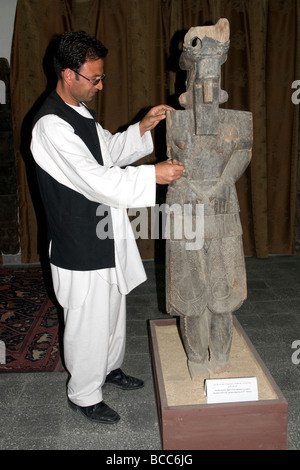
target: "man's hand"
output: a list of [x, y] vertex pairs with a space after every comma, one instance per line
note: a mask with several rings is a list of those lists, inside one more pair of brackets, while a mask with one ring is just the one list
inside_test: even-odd
[[158, 184], [170, 184], [172, 181], [180, 179], [184, 170], [184, 165], [180, 162], [173, 163], [170, 159], [166, 161], [158, 163], [155, 166], [156, 182]]
[[158, 123], [162, 120], [166, 118], [166, 111], [171, 111], [175, 109], [167, 105], [159, 105], [157, 106], [150, 109], [150, 110], [139, 123], [140, 131], [141, 136], [143, 136], [145, 132], [146, 132], [155, 128]]

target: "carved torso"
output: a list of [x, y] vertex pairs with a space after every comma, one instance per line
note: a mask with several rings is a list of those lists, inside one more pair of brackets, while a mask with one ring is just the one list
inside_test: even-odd
[[[241, 229], [239, 217], [239, 205], [235, 187], [235, 183], [247, 167], [251, 158], [252, 134], [252, 113], [219, 109], [219, 133], [214, 135], [193, 135], [190, 130], [194, 128], [194, 116], [192, 110], [170, 112], [167, 118], [168, 146], [169, 156], [184, 163], [185, 169], [184, 177], [174, 183], [169, 187], [167, 201], [169, 205], [176, 203], [185, 204], [196, 202], [204, 205], [204, 215], [207, 220], [204, 226], [205, 238], [217, 238], [231, 234], [241, 235]], [[225, 215], [229, 216], [219, 232], [212, 228], [218, 224], [218, 219]]]

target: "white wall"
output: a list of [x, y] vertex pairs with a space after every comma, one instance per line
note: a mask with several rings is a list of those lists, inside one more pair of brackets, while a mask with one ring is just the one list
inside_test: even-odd
[[[0, 0], [0, 58], [6, 58], [10, 64], [11, 49], [14, 26], [15, 13], [17, 2], [17, 0]], [[3, 255], [3, 264], [21, 264], [21, 257], [20, 253], [15, 255]], [[4, 83], [0, 81], [0, 85], [3, 84], [0, 87], [0, 103], [5, 103], [5, 88]]]
[[[15, 12], [16, 8], [17, 0], [0, 0], [0, 58], [6, 58], [10, 64], [11, 49], [13, 33], [14, 26]], [[6, 91], [5, 86], [3, 81], [0, 81], [0, 104], [6, 104]]]
[[14, 26], [15, 13], [17, 2], [17, 0], [0, 0], [0, 57], [3, 58], [3, 57], [7, 59], [10, 64], [10, 59], [12, 39]]

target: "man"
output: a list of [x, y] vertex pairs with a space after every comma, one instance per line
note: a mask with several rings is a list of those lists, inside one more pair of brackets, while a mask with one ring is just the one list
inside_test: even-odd
[[[131, 126], [124, 132], [113, 135], [97, 123], [94, 114], [82, 103], [90, 101], [97, 92], [103, 89], [104, 71], [104, 59], [108, 51], [103, 44], [83, 32], [69, 32], [61, 36], [54, 60], [58, 80], [56, 90], [50, 94], [35, 117], [32, 135], [31, 151], [36, 162], [41, 194], [47, 215], [49, 234], [49, 252], [54, 289], [58, 300], [64, 310], [64, 360], [70, 376], [68, 384], [68, 405], [91, 420], [102, 423], [116, 423], [121, 417], [103, 401], [102, 386], [106, 383], [127, 390], [135, 390], [143, 386], [143, 381], [125, 374], [121, 369], [125, 351], [126, 294], [146, 279], [145, 273], [127, 215], [126, 208], [154, 206], [156, 184], [167, 184], [181, 177], [184, 167], [167, 161], [155, 165], [125, 166], [152, 152], [153, 146], [150, 132], [166, 115], [166, 111], [172, 109], [164, 104], [152, 108], [139, 123]], [[108, 230], [98, 230], [104, 222]]]

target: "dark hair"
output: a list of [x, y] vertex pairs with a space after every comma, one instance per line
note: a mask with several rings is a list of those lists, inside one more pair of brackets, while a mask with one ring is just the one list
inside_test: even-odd
[[76, 32], [66, 32], [59, 38], [54, 56], [54, 68], [58, 77], [60, 77], [62, 71], [68, 68], [78, 71], [85, 62], [97, 60], [101, 58], [105, 58], [108, 52], [107, 48], [98, 40], [96, 38], [89, 35], [83, 31]]

